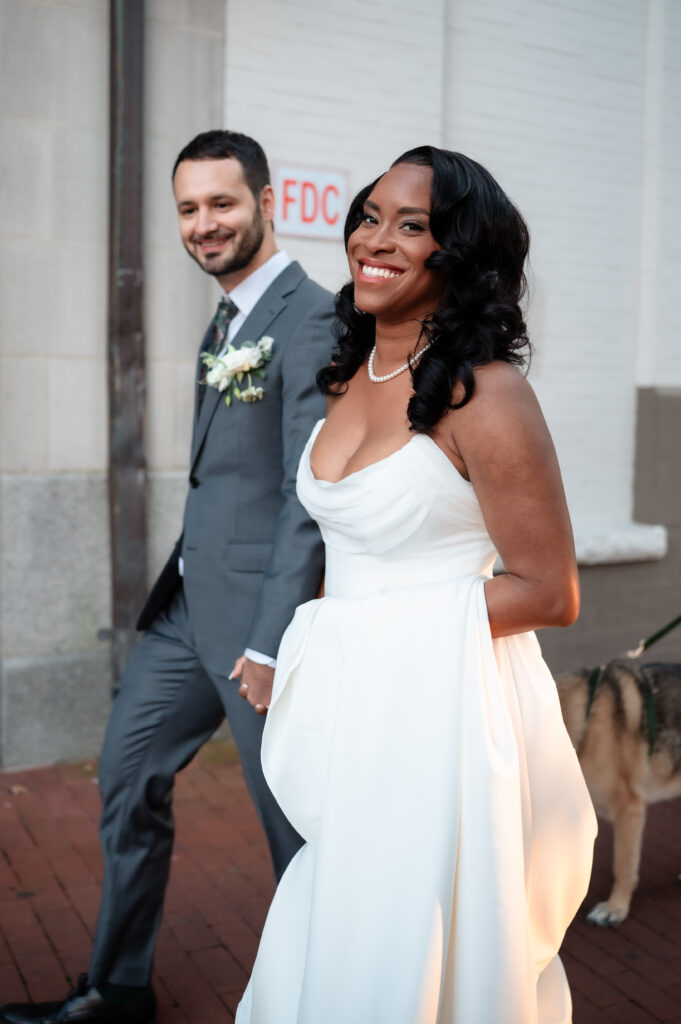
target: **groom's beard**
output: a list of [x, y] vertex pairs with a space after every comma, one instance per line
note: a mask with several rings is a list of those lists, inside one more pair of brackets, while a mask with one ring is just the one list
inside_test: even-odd
[[247, 267], [253, 260], [262, 246], [265, 232], [265, 223], [261, 211], [257, 209], [250, 224], [240, 237], [218, 231], [204, 237], [219, 240], [237, 237], [236, 245], [229, 255], [202, 256], [200, 252], [193, 251], [190, 247], [192, 243], [196, 244], [199, 239], [192, 238], [189, 244], [185, 243], [185, 247], [190, 255], [206, 273], [217, 277], [234, 273]]

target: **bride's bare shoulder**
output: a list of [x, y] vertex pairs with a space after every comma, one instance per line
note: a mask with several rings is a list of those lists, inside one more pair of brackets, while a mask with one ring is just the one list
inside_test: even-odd
[[488, 396], [493, 395], [497, 398], [504, 394], [517, 398], [523, 395], [534, 395], [533, 390], [521, 368], [512, 364], [500, 360], [496, 360], [485, 365], [474, 368], [475, 390], [475, 395], [484, 399]]
[[[446, 426], [451, 438], [464, 456], [467, 448], [469, 455], [471, 443], [507, 456], [508, 450], [521, 450], [529, 444], [551, 445], [547, 428], [537, 397], [520, 368], [510, 364], [496, 361], [474, 369], [475, 386], [470, 400], [460, 407], [452, 409], [446, 418]], [[463, 389], [460, 385], [454, 389], [453, 400], [456, 404], [463, 396]]]
[[[496, 411], [502, 415], [510, 406], [537, 405], [537, 400], [534, 392], [520, 367], [498, 360], [485, 365], [474, 368], [474, 389], [470, 400], [459, 409], [453, 411], [459, 414], [457, 418], [474, 418], [483, 411], [486, 416]], [[464, 398], [464, 386], [458, 381], [452, 392], [452, 404], [457, 405]]]

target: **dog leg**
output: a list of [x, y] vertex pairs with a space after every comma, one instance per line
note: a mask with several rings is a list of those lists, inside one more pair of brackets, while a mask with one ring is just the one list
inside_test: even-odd
[[632, 795], [613, 818], [614, 840], [613, 888], [607, 901], [596, 904], [587, 915], [587, 921], [602, 926], [615, 926], [621, 923], [628, 915], [632, 895], [638, 882], [641, 848], [646, 810], [645, 803], [640, 797]]

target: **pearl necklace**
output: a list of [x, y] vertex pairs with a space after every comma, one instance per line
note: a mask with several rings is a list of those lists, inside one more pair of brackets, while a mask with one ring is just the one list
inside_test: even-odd
[[375, 343], [368, 358], [368, 375], [371, 382], [376, 383], [387, 382], [407, 370], [410, 366], [414, 367], [433, 342], [429, 342], [409, 360], [397, 369], [388, 374], [381, 376], [376, 375], [373, 368], [376, 351]]

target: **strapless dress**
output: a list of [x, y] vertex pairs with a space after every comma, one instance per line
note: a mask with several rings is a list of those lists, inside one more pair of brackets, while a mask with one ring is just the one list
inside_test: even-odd
[[278, 802], [305, 842], [280, 881], [267, 919], [251, 979], [237, 1012], [237, 1024], [570, 1024], [571, 996], [558, 953], [565, 931], [586, 893], [597, 823], [579, 765], [563, 724], [556, 689], [533, 632], [492, 640], [483, 589], [496, 557], [474, 490], [430, 437], [418, 434], [394, 454], [333, 484], [313, 477], [309, 455], [322, 422], [316, 426], [301, 459], [297, 482], [299, 499], [319, 525], [326, 545], [325, 597], [300, 606], [281, 643], [262, 752], [265, 775]]

